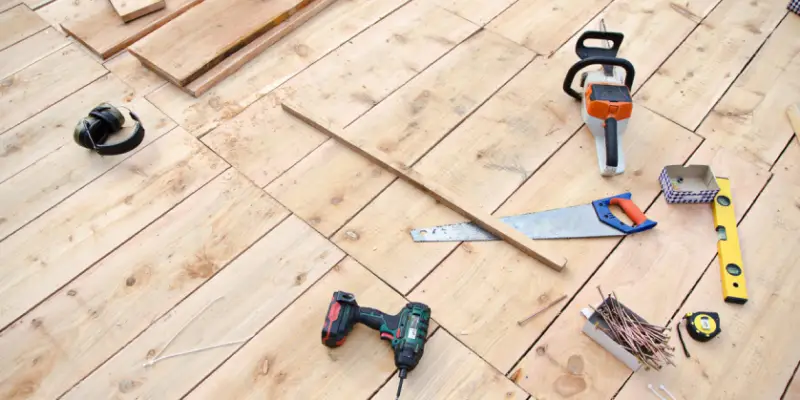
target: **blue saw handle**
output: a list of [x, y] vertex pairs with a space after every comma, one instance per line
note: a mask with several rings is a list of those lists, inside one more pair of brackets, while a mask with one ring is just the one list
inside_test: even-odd
[[[600, 221], [626, 234], [630, 234], [645, 231], [651, 229], [656, 226], [657, 222], [648, 219], [637, 205], [631, 199], [631, 192], [625, 193], [593, 201], [592, 204]], [[634, 222], [634, 226], [627, 225], [618, 219], [610, 210], [610, 205], [618, 205], [629, 218]]]

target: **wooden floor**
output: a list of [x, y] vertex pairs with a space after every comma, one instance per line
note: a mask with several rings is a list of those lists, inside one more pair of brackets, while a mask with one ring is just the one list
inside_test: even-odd
[[[647, 386], [664, 384], [677, 399], [800, 399], [800, 383], [791, 380], [800, 360], [797, 330], [800, 325], [800, 146], [784, 112], [800, 100], [800, 17], [787, 12], [784, 0], [340, 0], [197, 100], [157, 77], [126, 52], [104, 62], [62, 34], [57, 25], [72, 18], [78, 0], [0, 0], [0, 349], [0, 398], [5, 399], [240, 399], [393, 399], [398, 380], [389, 346], [374, 332], [359, 325], [343, 347], [331, 351], [320, 344], [320, 329], [333, 290], [354, 292], [360, 304], [394, 313], [408, 300], [427, 302], [436, 323], [422, 361], [404, 385], [402, 399], [657, 399]], [[382, 150], [497, 216], [568, 206], [627, 191], [659, 225], [655, 230], [624, 239], [566, 240], [551, 244], [570, 260], [564, 272], [555, 272], [503, 242], [414, 244], [408, 229], [463, 220], [458, 214], [284, 112], [279, 105], [285, 98], [310, 110], [366, 144]], [[602, 17], [609, 29], [626, 33], [620, 54], [636, 65], [635, 112], [623, 140], [628, 168], [623, 176], [600, 178], [591, 134], [582, 125], [578, 104], [560, 90], [564, 74], [576, 58], [573, 50], [576, 33], [597, 27]], [[722, 319], [722, 337], [704, 345], [686, 338], [693, 358], [685, 359], [675, 338], [677, 367], [633, 373], [583, 334], [581, 308], [598, 302], [598, 284], [652, 322], [673, 325], [685, 311], [718, 311]], [[709, 205], [666, 205], [656, 178], [666, 164], [710, 164], [717, 175], [731, 177], [750, 299], [744, 307], [722, 303], [712, 216]], [[94, 156], [72, 143], [72, 127], [92, 106], [105, 101], [135, 109], [147, 129], [145, 143], [133, 153], [114, 157]], [[569, 299], [520, 328], [515, 322], [565, 293]], [[149, 359], [227, 343], [223, 346], [144, 365]]]

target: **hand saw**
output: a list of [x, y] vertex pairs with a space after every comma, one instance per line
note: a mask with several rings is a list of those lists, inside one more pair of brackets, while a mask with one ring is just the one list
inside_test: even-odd
[[[638, 206], [632, 200], [629, 192], [593, 201], [588, 204], [500, 218], [503, 222], [513, 227], [532, 239], [560, 239], [621, 236], [648, 230], [656, 226], [656, 222], [648, 219]], [[498, 240], [495, 236], [472, 223], [466, 222], [411, 230], [411, 236], [415, 242], [480, 241]], [[610, 210], [611, 205], [619, 206], [635, 225], [631, 226], [618, 219]]]

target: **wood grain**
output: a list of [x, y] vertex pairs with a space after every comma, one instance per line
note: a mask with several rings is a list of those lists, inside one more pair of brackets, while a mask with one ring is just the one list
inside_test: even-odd
[[197, 4], [204, 0], [165, 0], [165, 8], [127, 23], [122, 20], [113, 8], [108, 0], [57, 0], [40, 10], [38, 13], [55, 25], [60, 25], [63, 30], [99, 57], [106, 59], [123, 50], [146, 35], [152, 32]]
[[285, 20], [296, 11], [310, 4], [312, 0], [207, 0], [194, 7], [130, 47], [130, 52], [146, 66], [161, 76], [179, 86], [184, 86], [212, 68], [226, 58]]
[[295, 13], [282, 23], [256, 38], [250, 43], [226, 58], [209, 70], [187, 84], [184, 88], [187, 92], [195, 97], [199, 97], [215, 85], [234, 73], [265, 50], [318, 14], [337, 0], [313, 0], [311, 4]]
[[3, 305], [0, 311], [0, 326], [7, 326], [44, 298], [80, 274], [91, 265], [221, 172], [227, 165], [204, 146], [181, 129], [176, 129], [120, 164], [86, 187], [0, 243], [0, 299]]
[[[359, 304], [394, 313], [406, 304], [404, 299], [351, 258], [347, 258], [333, 268], [304, 294], [187, 396], [188, 399], [232, 398], [241, 399], [260, 399], [271, 398], [306, 399], [330, 396], [351, 399], [367, 398], [378, 389], [395, 370], [391, 348], [378, 338], [374, 331], [360, 324], [356, 325], [344, 345], [336, 349], [329, 349], [320, 343], [320, 328], [333, 292], [343, 290], [354, 293]], [[291, 357], [285, 352], [288, 347], [292, 349]]]
[[69, 41], [60, 33], [53, 28], [47, 28], [23, 40], [0, 51], [0, 79], [5, 78], [14, 73], [19, 71], [58, 50], [68, 45]]
[[48, 27], [48, 23], [37, 15], [27, 7], [23, 5], [19, 5], [7, 11], [0, 13], [0, 50], [4, 49]]
[[[658, 374], [657, 381], [663, 383], [678, 398], [720, 399], [733, 397], [742, 398], [780, 398], [800, 358], [800, 348], [795, 345], [796, 337], [791, 332], [774, 328], [781, 326], [796, 326], [800, 319], [793, 311], [799, 305], [795, 295], [800, 288], [800, 262], [793, 247], [784, 245], [800, 241], [800, 209], [797, 205], [800, 187], [776, 177], [771, 180], [759, 198], [738, 226], [747, 278], [749, 300], [745, 306], [722, 306], [714, 308], [720, 315], [724, 335], [707, 343], [687, 342], [692, 358], [676, 357], [677, 368], [666, 368]], [[676, 318], [715, 303], [721, 304], [718, 263], [715, 259], [679, 311]], [[617, 398], [626, 400], [647, 398], [647, 382], [654, 382], [654, 373], [642, 371], [636, 373], [623, 387]]]
[[117, 13], [124, 22], [129, 22], [135, 19], [162, 9], [166, 6], [165, 0], [109, 0]]
[[7, 109], [13, 109], [15, 111], [0, 114], [0, 134], [31, 117], [108, 72], [88, 55], [83, 53], [76, 44], [72, 44], [3, 79], [0, 83], [0, 108]]
[[523, 234], [498, 220], [479, 208], [469, 204], [460, 196], [449, 189], [431, 180], [402, 164], [393, 160], [381, 151], [364, 147], [357, 142], [348, 140], [343, 132], [330, 128], [326, 122], [321, 122], [305, 110], [299, 107], [284, 102], [282, 106], [288, 112], [332, 137], [353, 151], [361, 155], [423, 191], [470, 220], [526, 254], [537, 259], [547, 266], [556, 270], [561, 270], [566, 266], [567, 260], [558, 254], [545, 251], [546, 245], [536, 244]]
[[104, 67], [110, 71], [110, 72], [129, 86], [133, 88], [138, 96], [144, 96], [152, 92], [167, 83], [166, 81], [153, 72], [146, 68], [132, 55], [127, 51], [118, 54], [104, 63]]
[[[248, 106], [264, 96], [299, 72], [315, 62], [408, 1], [404, 0], [352, 0], [336, 2], [323, 13], [314, 18], [262, 53], [229, 78], [217, 85], [200, 98], [195, 98], [172, 85], [166, 85], [147, 96], [150, 101], [183, 127], [197, 136], [202, 136], [222, 122], [233, 118]], [[323, 75], [316, 80], [335, 79], [329, 75]]]
[[635, 97], [638, 102], [691, 130], [695, 130], [709, 111], [725, 92], [768, 35], [786, 14], [784, 0], [766, 0], [754, 2], [723, 1], [709, 15], [644, 86]]
[[[173, 307], [218, 273], [224, 273], [227, 264], [285, 218], [289, 213], [244, 177], [231, 169], [207, 184], [72, 282], [27, 314], [22, 321], [3, 332], [0, 348], [7, 357], [3, 357], [0, 375], [0, 394], [6, 399], [26, 388], [27, 397], [56, 398], [77, 383]], [[110, 397], [125, 395], [138, 386], [115, 382]], [[106, 398], [102, 395], [81, 398]]]

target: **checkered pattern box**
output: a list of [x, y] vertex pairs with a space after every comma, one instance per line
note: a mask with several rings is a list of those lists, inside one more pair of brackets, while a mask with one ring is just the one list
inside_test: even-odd
[[687, 166], [677, 165], [671, 165], [664, 168], [659, 178], [660, 183], [666, 199], [668, 203], [711, 203], [720, 190], [715, 177], [710, 167], [706, 165], [691, 165]]
[[787, 8], [791, 11], [799, 15], [800, 15], [800, 0], [790, 0], [789, 4]]

